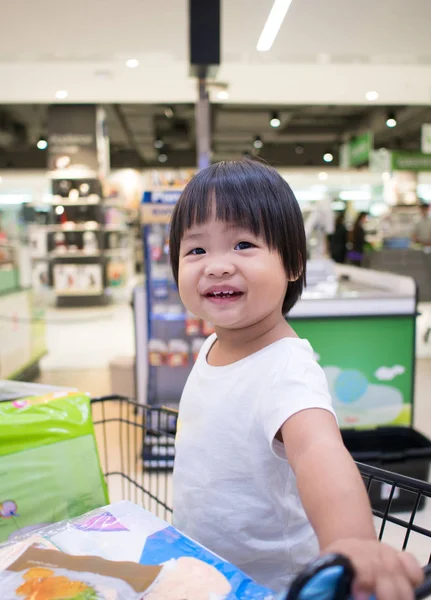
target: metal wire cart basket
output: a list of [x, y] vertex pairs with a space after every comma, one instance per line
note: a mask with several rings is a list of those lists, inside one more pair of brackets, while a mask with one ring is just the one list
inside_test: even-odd
[[[172, 470], [174, 458], [174, 444], [177, 422], [177, 411], [171, 408], [143, 406], [130, 399], [117, 396], [109, 396], [92, 400], [93, 419], [103, 468], [112, 501], [131, 500], [168, 522], [172, 521]], [[431, 532], [427, 527], [426, 507], [431, 497], [431, 484], [393, 473], [368, 465], [358, 464], [370, 497], [379, 497], [378, 505], [373, 506], [376, 528], [380, 539], [400, 549], [408, 549], [424, 564], [430, 563], [431, 547]], [[402, 496], [405, 509], [400, 513], [392, 507], [393, 502]]]

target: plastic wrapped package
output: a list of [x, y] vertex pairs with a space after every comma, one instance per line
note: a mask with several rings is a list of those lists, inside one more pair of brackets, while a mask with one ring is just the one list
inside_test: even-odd
[[100, 465], [91, 414], [90, 398], [86, 394], [58, 392], [44, 396], [26, 398], [10, 402], [0, 402], [0, 542], [10, 539], [18, 532], [22, 534], [59, 521], [80, 515], [92, 509], [105, 505], [108, 501], [107, 491]]
[[[164, 566], [161, 575], [142, 597], [148, 600], [183, 600], [186, 596], [190, 600], [205, 600], [216, 599], [234, 600], [246, 598], [252, 600], [269, 600], [274, 597], [271, 591], [255, 583], [235, 567], [210, 552], [185, 536], [165, 522], [130, 502], [124, 501], [95, 510], [81, 517], [68, 520], [40, 529], [36, 541], [40, 548], [53, 547], [65, 553], [82, 556], [95, 556], [112, 561], [127, 561], [151, 567]], [[17, 560], [17, 556], [35, 542], [35, 536], [28, 534], [0, 546], [0, 569]], [[18, 551], [15, 543], [21, 544]]]

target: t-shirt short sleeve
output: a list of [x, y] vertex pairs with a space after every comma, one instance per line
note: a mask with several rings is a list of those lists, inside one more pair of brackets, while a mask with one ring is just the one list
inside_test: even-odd
[[265, 435], [274, 454], [280, 458], [286, 459], [284, 445], [275, 438], [282, 425], [291, 417], [297, 413], [309, 409], [323, 409], [332, 413], [336, 419], [325, 374], [323, 370], [311, 355], [302, 356], [304, 352], [300, 352], [301, 356], [298, 360], [291, 352], [284, 363], [276, 365], [273, 371], [268, 392], [265, 398], [260, 397], [260, 407], [258, 408]]

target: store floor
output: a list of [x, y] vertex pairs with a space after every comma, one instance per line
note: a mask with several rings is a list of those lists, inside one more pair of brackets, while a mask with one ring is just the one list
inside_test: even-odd
[[[47, 309], [47, 333], [49, 354], [42, 360], [40, 382], [73, 387], [89, 392], [93, 396], [111, 394], [109, 363], [118, 356], [132, 356], [134, 352], [134, 335], [133, 314], [130, 302], [123, 302], [112, 306], [94, 309]], [[142, 473], [137, 460], [139, 453], [136, 448], [142, 448], [142, 440], [134, 427], [128, 445], [126, 429], [121, 433], [117, 422], [112, 422], [104, 432], [101, 426], [96, 427], [98, 440], [103, 462], [110, 471], [128, 471], [132, 478], [139, 482], [145, 493], [115, 476], [109, 480], [111, 502], [127, 498], [139, 503], [162, 518], [170, 518], [162, 506], [155, 504], [154, 497], [164, 499], [168, 505], [172, 506], [172, 483], [170, 474]], [[416, 428], [431, 438], [431, 337], [427, 344], [424, 340], [425, 331], [431, 324], [431, 305], [422, 305], [420, 309], [421, 315], [418, 320], [417, 348], [419, 357], [417, 361], [414, 423]], [[423, 563], [429, 560], [431, 545], [420, 536], [413, 535], [411, 549]], [[402, 531], [394, 526], [387, 526], [384, 539], [398, 547], [402, 542]], [[430, 529], [431, 517], [431, 501], [428, 501], [424, 510], [419, 513], [414, 522]], [[108, 406], [105, 418], [112, 418], [117, 409], [114, 404]]]
[[105, 307], [78, 309], [48, 308], [46, 312], [48, 354], [41, 360], [41, 375], [38, 382], [71, 387], [76, 387], [95, 396], [105, 395], [111, 393], [109, 365], [117, 357], [135, 355], [133, 312], [129, 302]]

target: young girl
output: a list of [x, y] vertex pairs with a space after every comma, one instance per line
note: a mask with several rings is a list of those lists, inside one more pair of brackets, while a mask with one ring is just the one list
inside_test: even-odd
[[176, 528], [236, 565], [258, 582], [276, 590], [286, 589], [294, 576], [321, 552], [339, 552], [351, 558], [356, 570], [356, 598], [367, 598], [369, 592], [376, 592], [379, 600], [407, 600], [413, 598], [412, 587], [421, 581], [422, 573], [414, 558], [377, 542], [370, 507], [361, 477], [343, 444], [335, 418], [324, 373], [316, 362], [310, 344], [297, 336], [284, 317], [299, 299], [305, 283], [306, 243], [301, 212], [290, 187], [274, 169], [254, 160], [217, 163], [198, 173], [186, 187], [173, 213], [170, 244], [172, 266], [182, 301], [190, 312], [214, 324], [216, 333], [205, 342], [181, 398], [174, 478], [174, 519]]

